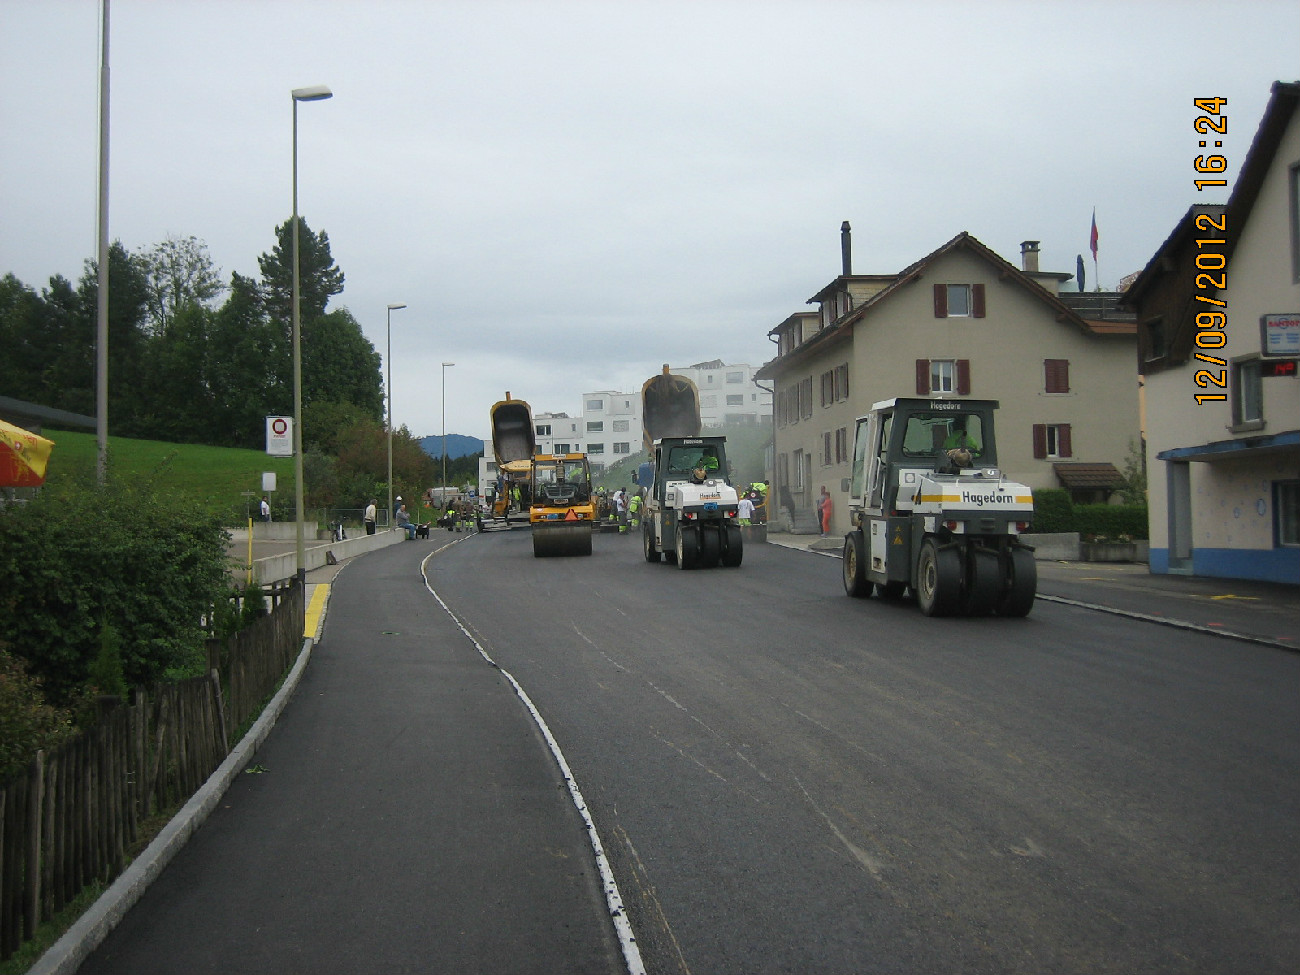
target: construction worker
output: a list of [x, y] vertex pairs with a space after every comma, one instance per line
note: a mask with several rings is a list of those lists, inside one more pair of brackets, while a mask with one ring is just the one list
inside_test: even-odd
[[637, 493], [633, 494], [628, 503], [628, 510], [630, 527], [634, 530], [638, 528], [640, 523], [639, 516], [642, 500], [640, 490]]
[[616, 515], [618, 523], [618, 530], [620, 534], [627, 533], [628, 497], [626, 488], [622, 488], [615, 493]]

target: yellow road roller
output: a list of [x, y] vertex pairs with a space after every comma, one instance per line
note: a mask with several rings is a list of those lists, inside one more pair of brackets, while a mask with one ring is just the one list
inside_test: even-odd
[[529, 517], [535, 557], [566, 556], [588, 556], [592, 554], [592, 538], [595, 515], [588, 458], [583, 452], [551, 455], [537, 454], [532, 459]]

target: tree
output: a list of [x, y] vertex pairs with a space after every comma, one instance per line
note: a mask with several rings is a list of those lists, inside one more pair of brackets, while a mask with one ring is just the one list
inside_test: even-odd
[[214, 399], [216, 444], [260, 449], [265, 443], [265, 415], [289, 415], [292, 411], [291, 352], [287, 332], [267, 316], [260, 287], [255, 280], [233, 273], [226, 301], [215, 314], [210, 335], [211, 362], [208, 376]]
[[7, 395], [24, 400], [39, 401], [42, 397], [42, 374], [47, 365], [48, 345], [41, 339], [48, 334], [43, 327], [46, 309], [41, 297], [11, 274], [6, 274], [0, 281], [0, 349], [4, 350], [0, 357], [0, 389]]
[[303, 406], [324, 400], [339, 403], [351, 403], [376, 420], [382, 418], [384, 404], [380, 355], [363, 333], [359, 324], [345, 307], [323, 315], [303, 320], [302, 341]]
[[[343, 292], [344, 274], [333, 262], [327, 233], [312, 234], [304, 219], [299, 215], [299, 286], [301, 319], [305, 321], [324, 315], [329, 298]], [[292, 320], [292, 274], [293, 264], [292, 217], [276, 228], [277, 243], [271, 252], [262, 254], [258, 259], [267, 312], [288, 329]]]
[[[117, 434], [140, 435], [146, 432], [137, 425], [138, 393], [141, 388], [141, 370], [142, 352], [147, 336], [145, 325], [148, 290], [147, 276], [139, 257], [130, 255], [118, 240], [109, 247], [108, 373], [109, 419]], [[95, 415], [98, 271], [96, 262], [87, 261], [77, 292], [75, 332], [65, 351], [75, 357], [88, 374], [82, 377], [91, 393], [89, 402], [77, 407], [64, 407]]]
[[139, 261], [146, 278], [148, 326], [153, 335], [163, 334], [180, 309], [190, 305], [207, 307], [226, 290], [218, 271], [203, 242], [192, 236], [185, 238], [169, 236], [164, 241], [140, 252]]

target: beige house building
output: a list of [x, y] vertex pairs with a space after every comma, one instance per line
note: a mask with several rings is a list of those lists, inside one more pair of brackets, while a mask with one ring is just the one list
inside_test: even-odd
[[1226, 206], [1192, 206], [1131, 287], [1124, 302], [1138, 313], [1141, 368], [1146, 377], [1151, 571], [1300, 583], [1300, 385], [1295, 364], [1300, 358], [1300, 83], [1277, 83]]
[[848, 527], [841, 481], [850, 471], [854, 422], [876, 402], [898, 396], [1000, 400], [997, 428], [1000, 465], [1009, 476], [1034, 488], [1068, 488], [1078, 500], [1106, 500], [1121, 481], [1120, 467], [1140, 443], [1136, 329], [1132, 322], [1086, 320], [1058, 297], [1059, 286], [1072, 275], [1038, 271], [1038, 241], [1022, 244], [1022, 267], [1015, 267], [965, 231], [898, 274], [852, 275], [846, 223], [843, 273], [809, 300], [819, 311], [793, 315], [770, 331], [778, 354], [758, 371], [756, 379], [774, 383], [773, 518], [785, 502], [805, 524], [823, 484], [833, 499], [832, 534]]

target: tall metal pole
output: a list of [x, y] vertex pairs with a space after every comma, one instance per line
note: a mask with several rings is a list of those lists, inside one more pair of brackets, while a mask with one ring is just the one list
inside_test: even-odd
[[392, 434], [393, 430], [392, 415], [391, 345], [391, 311], [406, 308], [405, 303], [387, 304], [387, 351], [386, 355], [387, 375], [386, 385], [387, 399], [387, 487], [388, 491], [387, 498], [388, 523], [391, 527], [393, 515], [393, 479], [392, 456]]
[[441, 437], [442, 447], [442, 477], [443, 499], [445, 502], [445, 489], [447, 485], [447, 476], [446, 471], [447, 457], [446, 438], [445, 407], [445, 371], [447, 367], [456, 365], [452, 362], [442, 362], [442, 433]]
[[300, 585], [305, 584], [304, 497], [302, 430], [302, 405], [299, 236], [297, 161], [297, 106], [299, 101], [319, 100], [331, 97], [333, 93], [323, 85], [312, 88], [295, 89], [290, 93], [293, 107], [292, 142], [292, 347], [294, 414], [293, 445], [294, 452], [296, 541], [296, 574]]
[[108, 309], [109, 285], [108, 229], [109, 173], [109, 0], [102, 0], [102, 21], [99, 122], [98, 249], [97, 291], [96, 418], [97, 444], [98, 449], [97, 470], [98, 483], [103, 484], [107, 477], [108, 421]]

